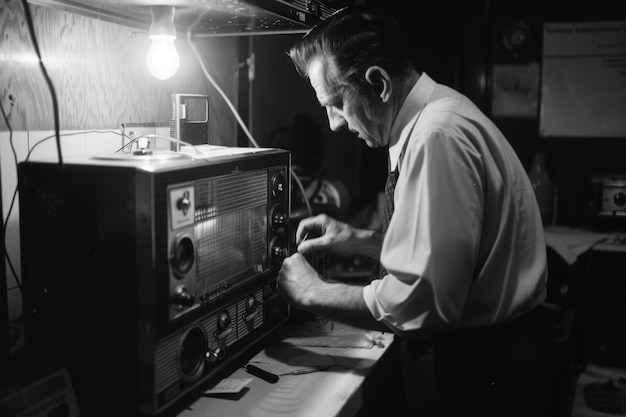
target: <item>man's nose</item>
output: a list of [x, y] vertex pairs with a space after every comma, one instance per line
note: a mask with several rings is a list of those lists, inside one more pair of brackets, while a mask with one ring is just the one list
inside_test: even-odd
[[328, 109], [327, 115], [329, 122], [329, 126], [332, 131], [340, 131], [346, 127], [346, 122], [344, 118], [336, 110]]

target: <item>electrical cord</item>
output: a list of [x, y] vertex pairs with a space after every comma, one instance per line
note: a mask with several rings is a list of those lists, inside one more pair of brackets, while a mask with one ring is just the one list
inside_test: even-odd
[[60, 130], [58, 101], [55, 89], [51, 79], [43, 62], [35, 32], [29, 5], [27, 0], [22, 0], [25, 16], [31, 40], [37, 56], [40, 68], [44, 77], [52, 99], [53, 108], [54, 124], [55, 135], [59, 166], [62, 172], [64, 167], [61, 147], [60, 134]]
[[[241, 128], [252, 145], [257, 148], [261, 148], [260, 147], [243, 121], [241, 117], [231, 101], [214, 79], [208, 71], [200, 54], [192, 41], [192, 30], [200, 21], [208, 11], [208, 9], [197, 17], [193, 24], [188, 27], [186, 34], [186, 39], [192, 50], [192, 51], [198, 62], [204, 75], [217, 91], [226, 103]], [[309, 216], [313, 214], [311, 205], [307, 197], [306, 192], [300, 180], [290, 167], [290, 174], [296, 183], [303, 197]]]
[[120, 152], [129, 146], [131, 146], [135, 143], [137, 143], [140, 139], [145, 138], [150, 138], [161, 139], [169, 141], [175, 143], [191, 147], [195, 152], [196, 155], [200, 155], [201, 151], [194, 145], [188, 142], [173, 138], [165, 136], [153, 134], [146, 134], [131, 138], [126, 136], [130, 141], [114, 152], [119, 153]]
[[208, 9], [198, 16], [192, 25], [188, 27], [186, 36], [188, 44], [189, 44], [205, 76], [224, 100], [241, 128], [254, 147], [258, 148], [260, 147], [243, 121], [241, 117], [236, 109], [221, 87], [217, 83], [213, 78], [207, 69], [196, 47], [191, 40], [191, 31], [198, 23], [208, 11]]
[[[6, 217], [3, 221], [2, 238], [4, 243], [3, 247], [4, 249], [4, 256], [11, 271], [13, 275], [18, 289], [22, 292], [22, 285], [17, 273], [12, 262], [6, 246], [6, 232], [9, 219], [11, 215], [18, 192], [17, 185], [12, 196], [11, 202]], [[17, 167], [18, 161], [17, 153], [14, 146], [13, 139], [13, 131], [4, 108], [0, 101], [0, 110], [3, 116], [4, 121], [9, 131], [9, 141], [13, 155], [16, 167]]]
[[[58, 160], [60, 171], [62, 173], [64, 169], [64, 165], [61, 147], [60, 133], [59, 112], [58, 100], [55, 88], [49, 75], [45, 65], [44, 65], [35, 31], [29, 4], [27, 0], [22, 0], [24, 15], [32, 44], [38, 59], [39, 66], [43, 75], [52, 100], [54, 127]], [[12, 212], [18, 191], [18, 187], [16, 186], [11, 202], [4, 226], [2, 239], [6, 239], [6, 226]], [[18, 287], [21, 291], [22, 286], [17, 274], [6, 249], [5, 244], [4, 254], [10, 269], [14, 276]], [[17, 156], [12, 141], [12, 132], [9, 126], [10, 134], [10, 139], [11, 145], [14, 155], [16, 166], [17, 168]], [[9, 125], [8, 119], [3, 108], [2, 112], [8, 127]]]
[[[71, 136], [90, 133], [111, 133], [130, 139], [126, 134], [113, 130], [83, 130], [85, 131], [80, 131], [64, 133], [60, 136], [66, 137], [64, 136]], [[35, 143], [32, 148], [30, 148], [24, 161], [28, 161], [32, 153], [40, 144], [56, 137], [55, 135], [51, 135], [44, 138]], [[129, 144], [125, 145], [126, 146]]]

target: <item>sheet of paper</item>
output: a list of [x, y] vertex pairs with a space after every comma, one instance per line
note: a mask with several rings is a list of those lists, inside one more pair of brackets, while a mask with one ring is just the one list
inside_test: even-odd
[[597, 244], [611, 238], [612, 234], [602, 233], [598, 233], [581, 229], [576, 229], [554, 226], [546, 228], [545, 235], [546, 245], [552, 248], [570, 265], [576, 262], [579, 256]]
[[252, 381], [252, 378], [225, 378], [222, 380], [213, 387], [206, 390], [203, 394], [232, 394], [240, 392], [244, 388]]

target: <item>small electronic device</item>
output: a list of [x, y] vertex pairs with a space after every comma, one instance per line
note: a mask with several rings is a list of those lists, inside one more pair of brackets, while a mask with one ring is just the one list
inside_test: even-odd
[[78, 417], [79, 411], [71, 380], [66, 369], [59, 369], [52, 372], [46, 373], [36, 378], [31, 378], [23, 382], [18, 382], [6, 393], [0, 394], [0, 410], [3, 416], [24, 417], [55, 416]]
[[[209, 144], [209, 99], [207, 95], [191, 94], [172, 94], [172, 117], [170, 121], [170, 134], [171, 138], [194, 145]], [[171, 151], [180, 151], [181, 142], [172, 142], [171, 147]]]
[[610, 176], [595, 176], [590, 179], [587, 190], [588, 194], [587, 202], [588, 206], [587, 208], [590, 214], [600, 217], [626, 217], [626, 175], [614, 175]]

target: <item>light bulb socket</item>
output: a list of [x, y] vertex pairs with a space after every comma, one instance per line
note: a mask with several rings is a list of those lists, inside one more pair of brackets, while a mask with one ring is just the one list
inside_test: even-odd
[[175, 10], [175, 6], [165, 6], [160, 5], [151, 7], [152, 23], [150, 27], [149, 34], [149, 38], [164, 36], [176, 38], [176, 29], [174, 24]]

